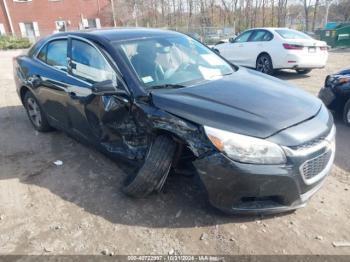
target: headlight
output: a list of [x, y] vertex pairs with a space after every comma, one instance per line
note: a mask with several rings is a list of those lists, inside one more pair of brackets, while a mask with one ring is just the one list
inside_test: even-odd
[[271, 142], [265, 140], [243, 135], [238, 134], [214, 128], [211, 127], [203, 126], [207, 136], [213, 144], [219, 151], [223, 152], [230, 158], [236, 161], [245, 163], [258, 164], [282, 164], [286, 163], [286, 157], [284, 152], [280, 146]]

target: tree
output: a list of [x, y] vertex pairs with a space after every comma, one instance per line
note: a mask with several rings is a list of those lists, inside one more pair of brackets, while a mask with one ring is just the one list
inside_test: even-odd
[[278, 0], [277, 15], [277, 26], [280, 27], [285, 26], [286, 18], [286, 12], [288, 0]]
[[339, 17], [342, 21], [349, 21], [350, 19], [350, 1], [348, 0], [340, 0], [337, 5], [333, 5], [334, 11]]
[[[208, 30], [207, 27], [230, 27], [238, 32], [253, 27], [261, 26], [265, 27], [270, 26], [287, 26], [307, 31], [315, 30], [315, 28], [323, 22], [327, 22], [328, 18], [334, 21], [350, 21], [350, 0], [282, 0], [114, 0], [110, 0], [111, 5], [103, 8], [101, 18], [109, 21], [112, 25], [114, 20], [117, 26], [135, 26], [166, 27], [191, 33], [202, 33], [203, 36]], [[113, 3], [114, 9], [111, 8]]]
[[303, 3], [304, 11], [305, 27], [305, 31], [309, 32], [309, 14], [312, 0], [301, 0]]
[[315, 1], [314, 10], [312, 24], [312, 31], [316, 30], [315, 29], [315, 25], [317, 17], [317, 12], [319, 4], [319, 0], [317, 0]]

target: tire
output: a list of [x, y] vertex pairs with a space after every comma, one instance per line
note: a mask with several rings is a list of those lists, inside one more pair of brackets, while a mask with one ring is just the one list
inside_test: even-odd
[[29, 119], [31, 123], [36, 130], [40, 132], [48, 132], [53, 130], [51, 126], [49, 124], [47, 120], [46, 116], [41, 107], [38, 101], [30, 91], [27, 91], [24, 97], [24, 105]]
[[311, 72], [313, 70], [311, 69], [297, 69], [296, 72], [301, 75], [307, 74]]
[[256, 63], [256, 70], [263, 73], [270, 75], [272, 75], [274, 72], [273, 65], [271, 57], [267, 54], [262, 54], [258, 56]]
[[157, 137], [153, 142], [150, 147], [144, 163], [136, 175], [128, 177], [124, 184], [123, 191], [126, 195], [136, 198], [140, 198], [145, 197], [155, 191], [159, 192], [162, 188], [166, 180], [170, 170], [175, 153], [176, 149], [176, 144], [170, 137], [163, 135]]
[[350, 100], [349, 98], [345, 105], [343, 112], [343, 120], [345, 124], [345, 125], [350, 126]]

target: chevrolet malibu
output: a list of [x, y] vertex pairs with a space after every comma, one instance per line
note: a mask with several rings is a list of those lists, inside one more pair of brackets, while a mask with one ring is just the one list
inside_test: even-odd
[[122, 190], [131, 197], [144, 197], [162, 189], [170, 171], [183, 168], [195, 171], [204, 186], [211, 204], [217, 208], [229, 213], [273, 213], [297, 209], [304, 206], [309, 198], [321, 187], [333, 163], [335, 151], [335, 129], [332, 116], [319, 99], [284, 82], [264, 74], [231, 64], [197, 41], [177, 32], [147, 29], [111, 29], [55, 34], [39, 41], [27, 53], [14, 59], [15, 79], [19, 96], [35, 129], [43, 133], [57, 128], [82, 141], [88, 142], [110, 157], [127, 160], [138, 170], [128, 176]]

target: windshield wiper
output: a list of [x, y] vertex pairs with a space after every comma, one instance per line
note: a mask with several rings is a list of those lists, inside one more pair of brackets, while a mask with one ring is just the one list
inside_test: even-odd
[[166, 84], [162, 85], [157, 85], [149, 87], [148, 89], [168, 89], [177, 88], [181, 88], [185, 87], [184, 85], [176, 84]]

